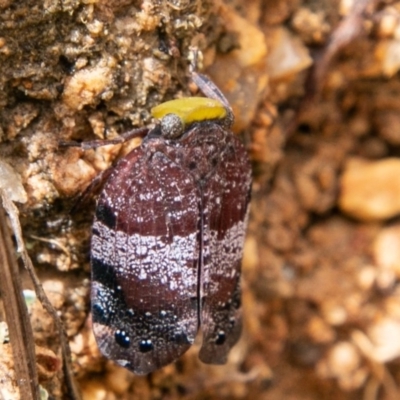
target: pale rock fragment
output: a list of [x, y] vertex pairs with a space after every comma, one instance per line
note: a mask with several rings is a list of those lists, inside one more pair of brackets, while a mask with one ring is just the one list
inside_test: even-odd
[[371, 339], [374, 346], [374, 350], [372, 356], [376, 361], [383, 362], [388, 362], [400, 356], [400, 341], [398, 340], [400, 336], [400, 321], [392, 318], [385, 318], [378, 322], [377, 322], [368, 329], [368, 335]]
[[346, 214], [356, 219], [364, 221], [378, 221], [392, 218], [400, 213], [400, 159], [394, 158], [387, 158], [382, 160], [369, 162], [358, 160], [352, 160], [348, 162], [340, 179], [340, 185], [341, 189], [338, 202], [340, 209]]
[[11, 199], [9, 200], [20, 203], [26, 203], [27, 199], [27, 195], [22, 183], [20, 175], [7, 163], [1, 160], [0, 161], [0, 189], [5, 191], [6, 195]]
[[392, 77], [399, 71], [400, 67], [400, 40], [394, 39], [384, 43], [384, 56], [382, 62], [382, 70], [384, 75], [388, 77]]
[[291, 34], [284, 28], [277, 28], [272, 31], [269, 43], [271, 44], [270, 51], [267, 58], [267, 71], [271, 80], [282, 79], [288, 79], [293, 78], [301, 71], [309, 67], [312, 63], [312, 59], [306, 46], [297, 38]]
[[367, 376], [367, 369], [362, 364], [361, 355], [356, 346], [349, 342], [343, 341], [336, 344], [330, 349], [325, 358], [317, 364], [317, 374], [324, 378], [333, 378], [337, 380], [340, 387], [345, 390], [352, 390], [361, 386], [364, 382]]
[[373, 360], [379, 363], [386, 363], [400, 357], [400, 343], [398, 339], [400, 335], [400, 319], [389, 316], [384, 316], [386, 317], [379, 318], [370, 325], [365, 333], [360, 331], [356, 330], [351, 334], [353, 341], [364, 355], [369, 359]]
[[394, 225], [389, 227], [388, 227], [381, 230], [375, 240], [373, 246], [373, 253], [375, 261], [378, 267], [378, 282], [383, 279], [380, 275], [391, 279], [386, 286], [391, 287], [400, 276], [400, 225]]

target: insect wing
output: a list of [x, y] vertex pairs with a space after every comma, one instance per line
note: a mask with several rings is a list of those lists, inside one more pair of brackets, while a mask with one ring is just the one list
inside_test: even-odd
[[197, 272], [199, 248], [198, 239], [198, 197], [193, 183], [177, 165], [173, 163], [161, 152], [152, 152], [144, 144], [119, 162], [103, 190], [98, 201], [91, 244], [93, 329], [100, 349], [105, 356], [138, 374], [146, 374], [173, 361], [186, 351], [193, 343], [198, 327]]
[[201, 280], [201, 325], [203, 333], [203, 343], [199, 356], [204, 363], [225, 364], [229, 350], [239, 339], [241, 331], [240, 275], [242, 254], [250, 198], [251, 170], [247, 154], [243, 146], [232, 134], [228, 135], [225, 150], [221, 153], [219, 162], [205, 187], [203, 196], [203, 232]]

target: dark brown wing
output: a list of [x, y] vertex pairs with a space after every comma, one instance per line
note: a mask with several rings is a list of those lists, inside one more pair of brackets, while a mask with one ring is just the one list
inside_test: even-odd
[[123, 366], [138, 374], [146, 374], [173, 361], [186, 351], [193, 343], [198, 327], [198, 309], [197, 298], [199, 245], [197, 236], [199, 215], [196, 191], [192, 180], [188, 179], [184, 171], [159, 152], [152, 152], [149, 146], [143, 146], [134, 150], [119, 163], [104, 188], [98, 201], [91, 245], [93, 329], [100, 349], [103, 354]]
[[203, 343], [199, 356], [204, 363], [221, 364], [225, 363], [229, 351], [239, 338], [241, 331], [240, 275], [241, 262], [250, 196], [251, 176], [251, 170], [247, 154], [242, 144], [231, 134], [227, 132], [224, 149], [220, 156], [219, 161], [213, 173], [210, 177], [203, 191], [203, 218], [202, 229], [203, 233], [202, 254], [201, 281], [201, 328], [203, 332]]

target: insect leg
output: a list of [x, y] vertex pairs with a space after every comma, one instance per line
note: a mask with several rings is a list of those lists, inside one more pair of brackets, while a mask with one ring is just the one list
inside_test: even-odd
[[144, 137], [149, 131], [149, 127], [141, 127], [143, 128], [138, 128], [125, 132], [118, 137], [114, 139], [108, 139], [88, 141], [80, 143], [73, 141], [67, 142], [62, 141], [58, 144], [63, 147], [80, 147], [84, 150], [92, 149], [97, 148], [103, 146], [114, 144], [120, 144], [137, 137]]
[[98, 195], [104, 184], [107, 181], [114, 169], [114, 167], [112, 166], [102, 171], [93, 178], [91, 182], [77, 198], [73, 203], [69, 213], [71, 215], [75, 214], [87, 204], [94, 196]]

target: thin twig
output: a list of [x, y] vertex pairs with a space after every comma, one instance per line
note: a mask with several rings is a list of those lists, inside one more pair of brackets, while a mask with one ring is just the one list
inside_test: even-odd
[[[12, 201], [4, 193], [3, 198], [3, 202], [4, 208], [8, 214], [17, 243], [17, 247], [25, 267], [28, 272], [33, 283], [36, 295], [44, 308], [52, 317], [56, 326], [60, 339], [60, 343], [62, 355], [64, 378], [67, 389], [68, 397], [73, 400], [80, 400], [81, 398], [80, 393], [75, 382], [74, 376], [72, 372], [71, 359], [71, 353], [63, 324], [57, 312], [48, 299], [42, 287], [39, 279], [36, 273], [31, 260], [28, 254], [23, 240], [21, 227], [19, 221], [18, 214], [18, 210]], [[21, 398], [25, 400], [25, 396]]]
[[17, 260], [15, 254], [14, 246], [11, 239], [11, 232], [9, 228], [8, 221], [2, 202], [0, 200], [0, 288], [3, 301], [6, 319], [8, 326], [11, 345], [13, 354], [15, 375], [20, 392], [20, 398], [25, 400], [39, 400], [40, 396], [37, 370], [36, 366], [35, 347], [32, 328], [30, 324], [29, 316], [27, 308], [22, 292], [22, 288]]

